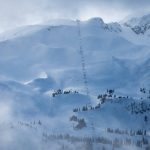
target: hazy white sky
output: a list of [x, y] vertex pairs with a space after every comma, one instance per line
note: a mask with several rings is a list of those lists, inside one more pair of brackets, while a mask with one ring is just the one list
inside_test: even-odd
[[150, 0], [0, 0], [0, 32], [4, 31], [8, 29], [23, 25], [41, 23], [51, 19], [65, 18], [66, 19], [83, 19], [81, 20], [87, 19], [93, 17], [102, 17], [105, 22], [118, 21], [129, 15], [139, 12], [148, 12], [150, 9]]

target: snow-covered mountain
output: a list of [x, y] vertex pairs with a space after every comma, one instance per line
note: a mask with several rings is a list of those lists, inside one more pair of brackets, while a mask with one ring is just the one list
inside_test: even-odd
[[[150, 27], [150, 15], [146, 15], [140, 18], [133, 18], [120, 23], [110, 23], [106, 24], [101, 18], [93, 18], [86, 21], [58, 20], [52, 21], [45, 24], [28, 26], [19, 28], [0, 35], [0, 116], [1, 118], [0, 129], [2, 133], [0, 137], [0, 149], [4, 150], [29, 149], [46, 149], [50, 146], [54, 149], [86, 149], [90, 148], [96, 149], [143, 149], [148, 148], [150, 142], [149, 131], [150, 127], [149, 122], [149, 118], [150, 76]], [[148, 140], [148, 144], [143, 143]]]
[[137, 34], [147, 34], [149, 37], [150, 31], [150, 14], [146, 14], [148, 15], [145, 15], [141, 17], [135, 17], [130, 19], [125, 22], [124, 23], [125, 26], [129, 27]]

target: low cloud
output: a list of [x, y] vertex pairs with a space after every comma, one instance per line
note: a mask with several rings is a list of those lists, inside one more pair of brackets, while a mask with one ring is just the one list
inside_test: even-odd
[[101, 17], [107, 22], [120, 20], [126, 16], [132, 14], [136, 12], [140, 12], [147, 11], [150, 9], [150, 1], [146, 0], [131, 0], [133, 1], [127, 0], [92, 0], [94, 1], [88, 0], [78, 0], [74, 1], [68, 0], [25, 0], [4, 0], [6, 1], [0, 0], [0, 32], [20, 26], [31, 24], [33, 24], [42, 23], [51, 19], [56, 19], [60, 18], [69, 19], [76, 19], [78, 18], [83, 20], [86, 19], [97, 16]]

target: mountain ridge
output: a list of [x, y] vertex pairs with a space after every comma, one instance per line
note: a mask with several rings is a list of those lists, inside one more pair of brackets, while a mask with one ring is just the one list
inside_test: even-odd
[[[113, 23], [107, 24], [100, 18], [94, 18], [87, 21], [59, 21], [54, 25], [40, 25], [23, 27], [8, 34], [1, 36], [0, 47], [0, 118], [1, 116], [0, 129], [1, 133], [0, 140], [0, 149], [5, 150], [14, 150], [23, 148], [23, 150], [30, 149], [46, 150], [50, 148], [54, 150], [91, 150], [108, 149], [127, 150], [131, 149], [140, 150], [146, 149], [149, 145], [150, 141], [149, 118], [150, 112], [150, 69], [150, 52], [149, 37], [145, 34], [136, 34], [131, 28], [123, 24]], [[85, 92], [88, 87], [89, 93]]]

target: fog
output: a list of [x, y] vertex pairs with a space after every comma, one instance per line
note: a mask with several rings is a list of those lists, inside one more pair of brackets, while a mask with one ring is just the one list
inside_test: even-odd
[[14, 1], [8, 0], [0, 0], [0, 32], [3, 32], [7, 30], [21, 26], [35, 24], [43, 23], [53, 19], [80, 19], [84, 20], [88, 19], [92, 17], [99, 17], [103, 18], [105, 22], [119, 21], [126, 17], [126, 16], [135, 14], [138, 15], [144, 12], [149, 12], [150, 8], [150, 1], [146, 0], [131, 0], [133, 1], [127, 0], [92, 0], [94, 1], [88, 0], [75, 0], [77, 1], [69, 0], [22, 0], [12, 0]]

